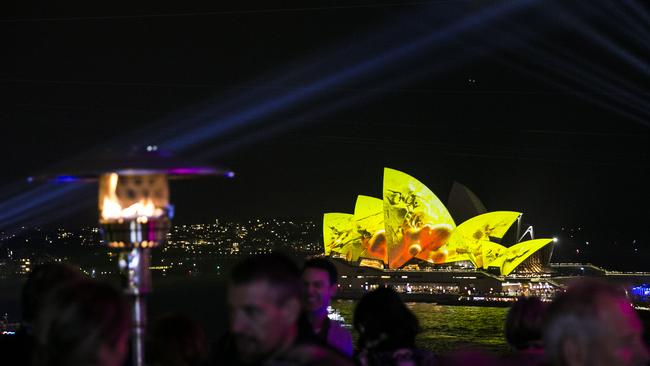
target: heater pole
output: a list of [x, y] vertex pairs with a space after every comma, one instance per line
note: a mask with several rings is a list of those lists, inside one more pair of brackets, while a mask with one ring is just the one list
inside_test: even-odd
[[150, 263], [150, 249], [137, 247], [121, 253], [120, 266], [126, 282], [124, 287], [132, 302], [132, 354], [134, 366], [144, 366], [145, 342], [145, 334], [147, 321], [146, 310], [146, 295], [151, 291], [151, 279], [149, 267]]
[[132, 348], [133, 366], [144, 366], [145, 362], [145, 339], [146, 317], [146, 297], [142, 294], [132, 296], [132, 319], [133, 323], [132, 328]]

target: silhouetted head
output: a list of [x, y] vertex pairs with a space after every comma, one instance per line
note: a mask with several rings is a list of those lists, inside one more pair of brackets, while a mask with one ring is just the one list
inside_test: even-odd
[[155, 366], [195, 366], [202, 365], [207, 358], [208, 350], [207, 341], [204, 330], [200, 325], [190, 318], [182, 315], [174, 314], [169, 314], [160, 318], [154, 322], [149, 335], [149, 345], [147, 355], [149, 359], [148, 364]]
[[22, 289], [22, 302], [23, 322], [28, 323], [32, 323], [35, 319], [39, 308], [45, 297], [59, 286], [79, 281], [83, 278], [81, 273], [77, 270], [69, 265], [62, 263], [57, 263], [53, 262], [36, 266], [28, 277]]
[[617, 365], [622, 366], [645, 365], [650, 358], [642, 337], [643, 327], [636, 313], [621, 288], [591, 279], [581, 279], [568, 288], [566, 292], [559, 295], [549, 307], [544, 329], [544, 341], [547, 358], [554, 366], [577, 366], [588, 365], [592, 366]]
[[321, 257], [313, 257], [304, 262], [303, 268], [303, 272], [308, 269], [316, 269], [321, 270], [327, 273], [328, 279], [330, 285], [338, 283], [338, 272], [335, 265], [329, 260], [325, 258]]
[[305, 310], [314, 314], [326, 314], [327, 308], [330, 304], [332, 297], [336, 294], [338, 277], [336, 267], [328, 259], [316, 257], [306, 261], [303, 267], [302, 274], [304, 297], [304, 302]]
[[354, 327], [359, 332], [358, 349], [372, 348], [379, 350], [392, 350], [400, 348], [411, 348], [415, 346], [415, 338], [420, 330], [419, 323], [416, 317], [406, 306], [395, 291], [384, 286], [368, 293], [362, 297], [354, 311]]
[[505, 336], [508, 343], [514, 348], [520, 350], [531, 348], [538, 348], [542, 347], [542, 330], [546, 310], [546, 306], [539, 297], [520, 297], [509, 309], [506, 319], [505, 328]]
[[107, 284], [90, 281], [83, 281], [60, 287], [49, 294], [37, 317], [34, 328], [35, 338], [35, 365], [40, 366], [85, 366], [89, 365], [104, 366], [120, 366], [128, 351], [127, 343], [130, 324], [130, 316], [126, 300], [120, 292]]
[[249, 257], [240, 262], [233, 268], [228, 289], [228, 302], [230, 314], [230, 328], [240, 360], [246, 363], [252, 363], [264, 360], [284, 351], [291, 346], [297, 336], [297, 321], [300, 313], [301, 287], [300, 273], [295, 263], [288, 258], [278, 254]]

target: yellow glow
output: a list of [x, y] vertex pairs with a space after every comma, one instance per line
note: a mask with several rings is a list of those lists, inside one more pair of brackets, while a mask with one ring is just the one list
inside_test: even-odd
[[[438, 252], [437, 259], [444, 262], [447, 254], [441, 250], [449, 236], [447, 232], [456, 227], [451, 216], [445, 207], [435, 194], [423, 184], [409, 175], [389, 168], [385, 168], [383, 186], [384, 222], [388, 247], [388, 260], [390, 268], [399, 268], [411, 258], [418, 255], [426, 260], [430, 259], [432, 252]], [[432, 242], [423, 243], [420, 240], [420, 235], [427, 225], [425, 237]]]
[[520, 264], [531, 255], [539, 250], [553, 241], [552, 239], [536, 239], [532, 240], [521, 242], [506, 249], [504, 253], [492, 263], [490, 263], [490, 266], [496, 266], [500, 267], [502, 275], [508, 275]]
[[161, 208], [157, 208], [152, 200], [148, 198], [143, 198], [139, 201], [123, 208], [120, 203], [120, 199], [116, 193], [119, 179], [118, 173], [110, 173], [100, 177], [100, 210], [101, 218], [105, 220], [128, 218], [147, 217], [159, 217], [165, 213]]
[[168, 266], [150, 266], [149, 269], [152, 270], [164, 270], [169, 269], [172, 267]]
[[469, 219], [458, 226], [453, 236], [461, 235], [467, 238], [471, 238], [477, 241], [480, 240], [489, 240], [489, 237], [502, 238], [503, 236], [521, 214], [520, 212], [506, 211], [495, 211], [479, 215]]
[[492, 263], [503, 255], [507, 252], [507, 248], [499, 244], [485, 240], [482, 240], [479, 244], [481, 248], [481, 260], [483, 269], [487, 269]]
[[361, 195], [359, 195], [356, 202], [353, 221], [355, 226], [356, 233], [358, 236], [355, 242], [355, 249], [353, 252], [353, 260], [357, 260], [360, 257], [365, 257], [382, 260], [384, 263], [388, 263], [387, 254], [386, 239], [383, 221], [383, 201], [377, 198]]
[[349, 247], [353, 239], [352, 230], [352, 221], [353, 215], [344, 213], [325, 213], [323, 221], [323, 237], [324, 241], [325, 255], [329, 255], [333, 252], [340, 254], [346, 257], [349, 251]]
[[373, 225], [377, 228], [383, 228], [383, 201], [380, 199], [363, 195], [359, 195], [356, 200], [354, 214], [356, 221], [367, 221], [370, 223], [365, 226]]
[[364, 258], [360, 260], [359, 265], [360, 266], [364, 267], [368, 267], [380, 269], [384, 269], [383, 261], [375, 259], [368, 259]]
[[120, 241], [120, 242], [115, 241], [107, 243], [109, 244], [107, 245], [112, 248], [123, 248], [125, 247], [125, 243]]
[[476, 267], [484, 267], [486, 262], [482, 257], [483, 250], [479, 242], [488, 241], [490, 237], [497, 238], [502, 238], [503, 236], [521, 214], [520, 212], [506, 211], [496, 211], [479, 215], [469, 219], [461, 224], [455, 229], [448, 242], [448, 246], [450, 253], [447, 262], [452, 262], [470, 260]]

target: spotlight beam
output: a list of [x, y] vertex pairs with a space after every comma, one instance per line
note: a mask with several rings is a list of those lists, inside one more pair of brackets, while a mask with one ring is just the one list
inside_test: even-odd
[[[369, 59], [355, 64], [341, 71], [319, 79], [301, 89], [295, 89], [284, 95], [277, 97], [265, 95], [265, 89], [255, 93], [237, 96], [226, 103], [194, 116], [187, 120], [193, 125], [190, 132], [178, 135], [178, 131], [171, 129], [160, 134], [164, 141], [158, 145], [182, 152], [189, 150], [209, 141], [247, 126], [253, 125], [278, 113], [289, 110], [299, 104], [325, 96], [334, 89], [343, 87], [387, 69], [397, 62], [413, 58], [423, 51], [479, 28], [503, 15], [511, 13], [534, 1], [529, 0], [509, 3], [470, 16], [458, 22], [388, 52], [377, 54]], [[289, 120], [288, 124], [275, 126], [264, 131], [259, 131], [233, 143], [232, 148], [264, 138], [269, 134], [278, 133], [313, 117], [323, 115], [348, 106], [351, 102], [368, 96], [360, 95], [348, 101], [335, 101], [317, 110], [312, 111]], [[18, 205], [31, 208], [48, 204], [77, 190], [76, 185], [66, 185], [72, 187], [69, 192], [63, 191], [43, 192], [40, 188], [26, 195], [24, 201], [9, 200], [0, 204], [0, 207], [11, 210], [13, 206]], [[610, 39], [596, 34], [595, 41], [632, 66], [647, 72], [647, 65], [633, 55], [616, 45], [611, 50], [612, 43]], [[588, 82], [598, 83], [603, 90], [621, 95], [621, 91], [605, 79], [578, 70], [588, 81], [582, 81], [566, 74], [576, 70], [564, 65], [567, 70], [555, 70], [579, 84], [589, 86]], [[647, 110], [638, 98], [615, 98], [618, 104], [630, 105], [647, 116]], [[642, 117], [636, 116], [609, 102], [605, 106], [637, 121], [645, 121]], [[24, 217], [26, 209], [15, 209], [11, 211], [4, 211], [0, 219], [8, 219], [8, 212], [13, 212], [16, 217]], [[300, 71], [288, 77], [276, 79], [269, 84], [276, 85], [281, 84], [292, 78], [302, 76]], [[300, 70], [314, 70], [317, 64], [306, 66]], [[585, 35], [593, 39], [591, 33], [597, 33], [592, 27]], [[211, 154], [220, 154], [228, 149], [215, 149]], [[563, 61], [553, 60], [556, 65]], [[639, 16], [648, 16], [642, 11]], [[580, 95], [589, 98], [594, 101], [589, 95]], [[262, 103], [254, 103], [261, 98]]]
[[643, 33], [647, 34], [650, 30], [650, 14], [648, 14], [648, 9], [641, 7], [636, 1], [630, 0], [632, 1], [625, 1], [617, 2], [627, 6], [632, 9], [632, 14], [638, 15], [641, 19], [640, 25], [645, 25], [649, 30]]
[[591, 26], [574, 16], [566, 18], [570, 21], [573, 21], [576, 30], [604, 48], [620, 58], [621, 60], [626, 62], [631, 66], [635, 68], [646, 76], [650, 75], [650, 71], [648, 64], [631, 53], [615, 44], [612, 40], [601, 34]]
[[531, 4], [533, 0], [509, 2], [502, 5], [484, 10], [479, 13], [464, 18], [458, 22], [450, 25], [441, 30], [432, 32], [425, 36], [410, 42], [405, 45], [373, 57], [367, 60], [349, 67], [335, 74], [322, 78], [298, 91], [294, 91], [279, 97], [264, 101], [257, 105], [251, 106], [240, 112], [221, 117], [214, 116], [215, 120], [201, 127], [160, 144], [172, 150], [182, 151], [196, 144], [219, 136], [235, 128], [247, 126], [262, 118], [304, 102], [319, 95], [322, 91], [341, 86], [380, 71], [397, 62], [416, 55], [424, 49], [428, 49], [437, 43], [444, 42], [468, 32], [502, 16]]
[[7, 208], [0, 211], [0, 228], [9, 228], [13, 225], [32, 220], [37, 217], [45, 215], [46, 211], [52, 212], [47, 215], [47, 220], [54, 220], [64, 217], [62, 209], [69, 208], [73, 211], [81, 207], [77, 204], [70, 204], [70, 202], [79, 202], [78, 193], [82, 192], [84, 186], [73, 184], [66, 184], [55, 187], [50, 187], [50, 191], [44, 191], [40, 189], [34, 192], [30, 192], [32, 197], [27, 199], [23, 202], [5, 206]]
[[[588, 89], [596, 86], [601, 91], [600, 98], [594, 98], [592, 93], [580, 93], [567, 85], [552, 81], [541, 73], [535, 73], [517, 64], [503, 58], [498, 59], [503, 63], [533, 76], [553, 85], [562, 85], [562, 89], [567, 89], [584, 99], [604, 107], [644, 125], [648, 125], [648, 118], [649, 112], [646, 106], [646, 102], [637, 96], [645, 94], [640, 91], [633, 93], [627, 92], [616, 86], [606, 79], [596, 75], [585, 67], [579, 67], [575, 65], [590, 65], [588, 61], [573, 55], [564, 55], [565, 59], [573, 57], [573, 62], [567, 62], [558, 56], [564, 53], [552, 45], [544, 45], [553, 52], [547, 52], [516, 39], [508, 32], [500, 32], [499, 39], [508, 39], [516, 44], [515, 50], [523, 50], [526, 56], [534, 55], [530, 59], [535, 61], [542, 68], [558, 74], [571, 81]], [[630, 112], [627, 107], [640, 112], [642, 117]], [[606, 97], [614, 100], [618, 103], [611, 103]], [[631, 84], [627, 88], [636, 89]], [[603, 73], [608, 74], [605, 70], [600, 69]], [[598, 68], [591, 64], [590, 68]], [[611, 75], [609, 79], [616, 80]], [[618, 105], [626, 106], [627, 108], [622, 108]], [[518, 32], [523, 33], [524, 29]]]
[[[607, 9], [602, 9], [603, 16], [609, 18], [612, 26], [618, 27], [619, 31], [631, 37], [635, 38], [640, 45], [646, 45], [650, 44], [650, 29], [643, 28], [649, 24], [650, 24], [650, 17], [645, 16], [645, 23], [627, 14], [619, 5], [630, 3], [630, 1], [612, 2], [607, 1], [605, 2], [600, 2], [599, 5], [604, 5], [608, 7]], [[593, 4], [589, 4], [589, 6], [585, 6], [581, 3], [579, 3], [585, 11], [591, 11], [594, 9]], [[611, 13], [615, 13], [621, 20], [611, 19]]]
[[[526, 1], [509, 2], [463, 18], [461, 20], [397, 48], [374, 56], [367, 60], [360, 62], [332, 75], [321, 78], [302, 89], [274, 98], [267, 99], [258, 104], [253, 104], [241, 111], [220, 116], [207, 112], [194, 118], [195, 122], [205, 118], [207, 123], [197, 123], [197, 127], [188, 132], [158, 144], [165, 148], [181, 152], [238, 128], [244, 127], [271, 115], [317, 97], [322, 91], [342, 86], [361, 78], [373, 75], [399, 61], [413, 57], [423, 50], [454, 38], [488, 23], [502, 16], [523, 8], [535, 0], [524, 0]], [[35, 197], [22, 201], [10, 200], [0, 205], [4, 207], [16, 207], [5, 211], [0, 219], [6, 219], [10, 217], [28, 219], [29, 211], [33, 215], [39, 215], [38, 211], [33, 209], [51, 202], [63, 196], [65, 192], [77, 190], [77, 185], [68, 185], [64, 188], [58, 187], [49, 192], [38, 190], [25, 194]], [[227, 110], [227, 105], [221, 107]], [[241, 100], [235, 97], [235, 101]]]
[[[431, 67], [398, 76], [388, 80], [382, 80], [381, 84], [371, 88], [361, 89], [358, 93], [342, 98], [336, 98], [332, 101], [319, 103], [317, 107], [312, 107], [307, 111], [283, 121], [275, 121], [271, 126], [258, 129], [240, 138], [230, 140], [223, 144], [197, 152], [199, 160], [207, 160], [227, 154], [245, 146], [250, 145], [306, 123], [311, 123], [332, 113], [349, 107], [362, 101], [370, 99], [386, 92], [429, 76], [439, 74], [457, 67], [470, 61], [468, 58], [458, 59], [450, 57], [445, 57], [437, 60]], [[475, 53], [488, 53], [487, 45], [483, 45], [475, 50]]]

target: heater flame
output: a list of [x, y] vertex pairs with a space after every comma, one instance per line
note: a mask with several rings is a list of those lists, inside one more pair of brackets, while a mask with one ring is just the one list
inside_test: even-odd
[[116, 190], [118, 181], [118, 174], [112, 172], [109, 177], [109, 186], [106, 196], [103, 198], [101, 214], [102, 219], [106, 220], [113, 219], [131, 218], [150, 217], [157, 217], [161, 216], [165, 213], [161, 208], [157, 208], [151, 199], [145, 198], [125, 208], [120, 205], [119, 200], [116, 194]]

